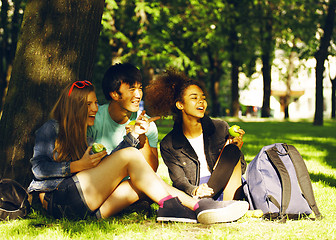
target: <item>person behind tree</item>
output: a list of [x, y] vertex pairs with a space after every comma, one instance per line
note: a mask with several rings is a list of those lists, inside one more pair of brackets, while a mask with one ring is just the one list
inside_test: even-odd
[[[231, 221], [238, 219], [247, 211], [246, 203], [238, 201], [217, 204], [213, 201], [200, 201], [193, 198], [167, 184], [161, 179], [156, 174], [146, 161], [143, 155], [136, 147], [139, 142], [139, 136], [147, 131], [151, 120], [142, 114], [137, 118], [134, 128], [126, 135], [124, 139], [109, 156], [105, 150], [91, 155], [92, 145], [92, 140], [87, 137], [87, 126], [93, 126], [98, 109], [96, 96], [93, 85], [88, 81], [76, 81], [65, 88], [62, 92], [51, 113], [51, 119], [41, 126], [36, 132], [34, 151], [31, 161], [34, 178], [28, 189], [29, 193], [36, 192], [39, 196], [43, 206], [50, 215], [56, 218], [84, 219], [89, 216], [106, 219], [133, 203], [135, 196], [139, 199], [143, 195], [147, 196], [159, 205], [157, 221], [184, 221], [208, 223]], [[130, 176], [129, 180], [122, 181], [126, 176]], [[237, 215], [237, 209], [241, 210]]]
[[228, 123], [224, 121], [212, 119], [206, 114], [207, 104], [205, 88], [201, 82], [187, 78], [184, 74], [173, 69], [169, 69], [151, 82], [146, 90], [146, 105], [151, 114], [163, 116], [174, 115], [174, 125], [172, 131], [167, 134], [160, 143], [160, 147], [161, 155], [168, 168], [170, 177], [175, 187], [194, 197], [200, 198], [209, 197], [219, 200], [243, 199], [242, 182], [242, 174], [246, 167], [246, 163], [240, 150], [242, 143], [242, 137], [245, 133], [241, 128], [239, 131], [239, 136], [234, 138], [230, 136], [228, 131], [229, 127]]

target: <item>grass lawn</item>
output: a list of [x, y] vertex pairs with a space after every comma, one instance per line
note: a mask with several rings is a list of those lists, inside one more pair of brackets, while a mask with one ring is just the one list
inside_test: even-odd
[[[210, 225], [177, 223], [155, 223], [155, 216], [156, 204], [151, 204], [152, 214], [147, 215], [143, 212], [137, 212], [127, 211], [120, 215], [103, 221], [87, 220], [79, 221], [57, 220], [46, 217], [38, 210], [34, 210], [27, 219], [4, 222], [0, 222], [0, 239], [136, 239], [336, 239], [336, 206], [335, 202], [336, 192], [336, 121], [325, 121], [324, 126], [315, 126], [310, 122], [240, 121], [236, 119], [226, 119], [230, 125], [239, 124], [245, 131], [243, 150], [246, 159], [249, 163], [263, 146], [278, 142], [283, 142], [294, 145], [305, 159], [311, 177], [316, 200], [319, 208], [324, 217], [321, 221], [302, 220], [296, 221], [288, 221], [284, 224], [245, 216], [236, 222]], [[159, 120], [158, 124], [160, 133], [159, 137], [160, 141], [164, 135], [171, 130], [171, 120]], [[170, 182], [166, 167], [160, 158], [160, 165], [158, 173], [165, 181]]]

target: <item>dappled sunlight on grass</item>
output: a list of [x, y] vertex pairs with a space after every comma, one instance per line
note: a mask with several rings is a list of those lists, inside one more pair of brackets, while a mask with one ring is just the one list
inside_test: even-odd
[[[245, 130], [244, 143], [242, 150], [248, 163], [251, 161], [263, 146], [279, 142], [290, 144], [295, 146], [304, 158], [311, 178], [317, 204], [324, 217], [322, 221], [313, 221], [306, 219], [296, 221], [288, 220], [285, 224], [274, 221], [269, 221], [258, 218], [253, 218], [245, 216], [233, 223], [217, 224], [212, 225], [177, 223], [157, 223], [155, 214], [158, 207], [155, 203], [151, 205], [152, 214], [148, 215], [142, 213], [127, 211], [111, 218], [99, 221], [92, 219], [79, 221], [57, 220], [46, 217], [43, 213], [34, 210], [28, 219], [6, 222], [0, 222], [0, 238], [5, 239], [116, 239], [241, 239], [253, 239], [336, 239], [335, 225], [336, 221], [336, 206], [334, 202], [336, 198], [336, 122], [327, 123], [322, 127], [317, 127], [308, 122], [278, 122], [265, 120], [258, 122], [229, 122], [229, 125], [237, 124]], [[159, 141], [172, 129], [171, 119], [168, 122], [159, 120]], [[166, 182], [171, 184], [167, 168], [163, 162], [158, 148], [160, 165], [157, 173]]]
[[[236, 124], [240, 126], [246, 133], [243, 138], [244, 142], [242, 149], [245, 159], [249, 163], [256, 156], [263, 146], [269, 145], [277, 142], [290, 144], [296, 147], [306, 162], [309, 172], [316, 177], [311, 179], [314, 181], [318, 181], [317, 177], [325, 176], [326, 180], [332, 178], [336, 179], [336, 122], [332, 120], [325, 121], [324, 126], [315, 126], [310, 122], [305, 121], [293, 122], [285, 121], [279, 122], [270, 120], [270, 121], [265, 120], [253, 122], [251, 121], [247, 122], [239, 121], [236, 119], [229, 118], [227, 121], [230, 126]], [[172, 119], [162, 120], [158, 123], [159, 129], [159, 141], [172, 129]], [[160, 164], [164, 164], [161, 159]], [[162, 173], [167, 174], [164, 170]], [[231, 122], [229, 120], [236, 120]]]

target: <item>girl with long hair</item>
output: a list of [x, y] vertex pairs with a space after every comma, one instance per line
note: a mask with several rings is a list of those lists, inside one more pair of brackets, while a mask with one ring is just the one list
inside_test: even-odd
[[[156, 119], [148, 119], [142, 114], [137, 118], [135, 126], [124, 138], [117, 148], [109, 155], [104, 151], [92, 154], [92, 141], [86, 137], [87, 127], [93, 125], [98, 108], [97, 100], [93, 85], [88, 81], [77, 81], [68, 85], [62, 92], [51, 113], [51, 119], [36, 131], [34, 154], [31, 161], [34, 178], [27, 191], [38, 193], [43, 206], [50, 215], [56, 218], [71, 218], [82, 219], [88, 216], [100, 218], [107, 218], [117, 213], [145, 195], [160, 205], [158, 212], [157, 221], [184, 221], [209, 223], [233, 221], [241, 217], [247, 211], [246, 202], [227, 202], [223, 204], [218, 204], [212, 201], [199, 201], [170, 186], [157, 176], [136, 147], [139, 142], [138, 137], [148, 130], [149, 122]], [[246, 208], [237, 214], [235, 210], [242, 207]], [[122, 181], [126, 176], [130, 176], [130, 180]]]
[[152, 81], [147, 87], [145, 100], [147, 108], [151, 114], [163, 116], [173, 115], [174, 119], [174, 123], [173, 130], [164, 137], [160, 144], [161, 155], [168, 168], [170, 177], [173, 183], [173, 186], [196, 198], [212, 198], [218, 200], [223, 200], [242, 199], [242, 174], [246, 167], [246, 163], [240, 150], [242, 143], [242, 136], [246, 133], [241, 129], [238, 130], [239, 136], [234, 138], [230, 136], [228, 131], [229, 127], [228, 123], [224, 121], [212, 119], [206, 114], [207, 104], [205, 86], [200, 82], [195, 80], [189, 79], [186, 75], [171, 68]]

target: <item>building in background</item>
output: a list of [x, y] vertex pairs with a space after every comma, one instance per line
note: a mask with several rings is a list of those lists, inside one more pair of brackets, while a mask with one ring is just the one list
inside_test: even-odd
[[[316, 83], [315, 76], [315, 70], [316, 62], [314, 58], [306, 61], [300, 61], [296, 58], [293, 62], [295, 67], [295, 74], [291, 77], [290, 90], [288, 90], [286, 81], [287, 69], [286, 65], [289, 62], [285, 59], [281, 59], [281, 52], [277, 52], [276, 56], [280, 56], [274, 60], [274, 65], [272, 69], [271, 99], [270, 100], [271, 116], [277, 119], [283, 119], [285, 115], [283, 102], [287, 92], [287, 90], [290, 94], [290, 102], [288, 107], [289, 119], [310, 119], [314, 118], [315, 110], [315, 87]], [[256, 117], [260, 116], [260, 111], [263, 101], [263, 80], [261, 72], [261, 65], [258, 65], [257, 69], [257, 73], [253, 74], [251, 79], [247, 79], [244, 74], [240, 74], [240, 90], [240, 101], [241, 105], [245, 106], [246, 112], [241, 113], [249, 117]], [[324, 108], [324, 114], [325, 118], [331, 118], [331, 82], [329, 78], [329, 71], [333, 78], [336, 73], [331, 71], [336, 71], [335, 69], [329, 68], [328, 62], [326, 60], [326, 66], [325, 76], [323, 84]], [[336, 66], [336, 59], [329, 59], [332, 66]]]

